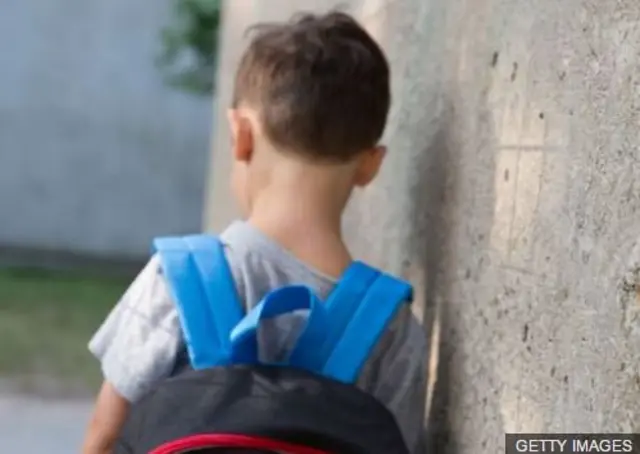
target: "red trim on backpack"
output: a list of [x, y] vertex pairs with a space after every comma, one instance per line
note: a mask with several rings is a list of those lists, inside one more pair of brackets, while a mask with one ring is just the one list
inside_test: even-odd
[[149, 454], [178, 454], [188, 450], [211, 448], [241, 448], [266, 450], [284, 454], [330, 454], [328, 452], [295, 444], [285, 442], [268, 438], [233, 434], [201, 434], [186, 437], [166, 443], [151, 451]]

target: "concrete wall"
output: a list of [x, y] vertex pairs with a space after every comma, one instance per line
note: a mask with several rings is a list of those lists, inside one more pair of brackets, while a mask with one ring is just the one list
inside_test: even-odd
[[169, 0], [107, 1], [60, 0], [55, 2], [5, 2], [0, 13], [0, 246], [64, 250], [85, 254], [116, 256], [139, 256], [148, 254], [150, 237], [160, 233], [185, 232], [200, 229], [211, 123], [211, 102], [208, 97], [196, 98], [177, 92], [165, 86], [153, 62], [160, 46], [159, 31], [169, 20]]
[[[640, 151], [638, 147], [640, 64], [637, 48], [640, 37], [640, 3], [632, 1], [527, 0], [363, 0], [346, 4], [382, 42], [393, 65], [394, 108], [385, 138], [391, 152], [379, 182], [356, 197], [344, 224], [355, 252], [371, 262], [410, 277], [419, 290], [422, 307], [418, 310], [433, 338], [435, 388], [429, 411], [428, 447], [445, 453], [501, 453], [505, 432], [574, 432], [638, 431], [640, 410], [640, 328]], [[233, 67], [242, 48], [241, 29], [255, 20], [286, 18], [294, 10], [325, 8], [326, 2], [228, 0], [219, 83], [227, 94]], [[223, 128], [216, 133], [207, 225], [217, 230], [236, 213], [228, 205], [226, 132]], [[229, 101], [223, 95], [221, 109]]]

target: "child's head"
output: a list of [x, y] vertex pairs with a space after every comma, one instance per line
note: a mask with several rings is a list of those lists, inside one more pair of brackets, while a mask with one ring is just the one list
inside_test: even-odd
[[229, 113], [233, 139], [234, 171], [234, 190], [245, 210], [249, 212], [260, 191], [285, 180], [298, 178], [298, 183], [290, 185], [314, 184], [317, 191], [335, 192], [334, 197], [345, 203], [353, 187], [366, 185], [376, 176], [385, 150], [378, 142], [384, 130], [390, 103], [390, 81], [389, 66], [381, 49], [362, 27], [346, 14], [334, 12], [324, 15], [299, 15], [287, 23], [262, 25], [253, 28], [254, 36], [240, 61], [235, 78], [232, 108]]

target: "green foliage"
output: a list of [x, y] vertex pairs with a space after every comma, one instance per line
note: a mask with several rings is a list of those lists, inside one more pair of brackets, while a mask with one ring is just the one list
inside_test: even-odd
[[214, 89], [214, 73], [216, 66], [216, 62], [221, 11], [221, 0], [174, 0], [174, 20], [172, 25], [162, 30], [161, 36], [163, 49], [156, 62], [165, 74], [168, 83], [179, 88], [198, 94], [211, 94]]
[[102, 378], [98, 364], [86, 348], [88, 341], [126, 289], [130, 281], [124, 278], [99, 277], [82, 273], [28, 269], [0, 268], [0, 376], [14, 382], [24, 391], [50, 390], [55, 392], [87, 394], [95, 392]]

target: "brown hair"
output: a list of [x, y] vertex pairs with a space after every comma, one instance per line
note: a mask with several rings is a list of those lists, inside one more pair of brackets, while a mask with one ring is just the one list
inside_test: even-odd
[[258, 110], [264, 131], [269, 140], [285, 151], [299, 154], [307, 158], [326, 161], [347, 161], [361, 151], [376, 145], [384, 130], [390, 103], [390, 73], [388, 63], [381, 49], [368, 33], [349, 15], [337, 11], [322, 15], [306, 14], [295, 16], [287, 23], [254, 25], [250, 30], [255, 33], [241, 60], [236, 74], [233, 101], [234, 107], [245, 104]]

